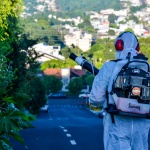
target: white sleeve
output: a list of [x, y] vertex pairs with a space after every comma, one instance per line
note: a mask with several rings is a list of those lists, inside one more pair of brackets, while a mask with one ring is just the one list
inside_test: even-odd
[[98, 106], [101, 104], [103, 104], [103, 103], [106, 99], [106, 93], [108, 85], [111, 75], [113, 71], [113, 69], [115, 62], [111, 61], [106, 63], [105, 63], [99, 71], [99, 73], [95, 76], [92, 87], [90, 94], [90, 99], [89, 97], [90, 103], [90, 104]]

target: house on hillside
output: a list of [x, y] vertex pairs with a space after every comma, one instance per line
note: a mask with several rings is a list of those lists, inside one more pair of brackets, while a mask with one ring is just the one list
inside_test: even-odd
[[84, 52], [88, 51], [91, 47], [92, 43], [92, 34], [89, 34], [84, 32], [80, 29], [76, 27], [72, 27], [68, 25], [63, 26], [66, 28], [67, 32], [68, 33], [64, 36], [65, 44], [66, 46], [71, 47], [73, 45], [78, 47]]
[[129, 20], [126, 24], [119, 24], [119, 31], [122, 32], [126, 30], [128, 28], [134, 29], [133, 30], [135, 34], [140, 36], [144, 34], [146, 31], [146, 29], [144, 29], [144, 25], [142, 23], [140, 24], [135, 23], [133, 20]]
[[[68, 91], [67, 87], [70, 81], [70, 79], [72, 79], [74, 77], [81, 77], [86, 74], [86, 70], [82, 69], [66, 68], [60, 69], [62, 68], [46, 68], [48, 69], [44, 70], [43, 75], [51, 76], [53, 75], [60, 79], [61, 79], [61, 80], [63, 84], [62, 91]], [[87, 86], [84, 87], [86, 88], [83, 88], [82, 92], [84, 92], [89, 91], [89, 87]]]
[[34, 48], [37, 53], [41, 54], [45, 54], [45, 55], [40, 57], [39, 59], [38, 57], [38, 61], [41, 63], [48, 60], [53, 59], [58, 59], [65, 60], [65, 57], [59, 54], [61, 49], [62, 48], [58, 45], [59, 46], [53, 45], [51, 46], [43, 43], [39, 43], [37, 44], [32, 46], [32, 48]]
[[62, 79], [62, 73], [61, 68], [46, 68], [48, 69], [44, 70], [43, 75], [52, 76], [54, 76], [60, 79]]

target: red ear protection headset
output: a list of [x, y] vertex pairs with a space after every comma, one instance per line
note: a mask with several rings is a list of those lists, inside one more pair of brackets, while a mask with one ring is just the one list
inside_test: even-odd
[[[124, 47], [124, 43], [122, 39], [119, 39], [115, 42], [115, 49], [118, 51], [122, 51]], [[137, 37], [135, 35], [135, 37], [137, 41], [137, 44], [136, 49], [139, 53], [140, 47]], [[118, 38], [121, 37], [124, 33], [128, 33], [126, 32], [124, 32], [119, 36], [118, 37]], [[130, 32], [130, 33], [134, 34], [131, 32]]]

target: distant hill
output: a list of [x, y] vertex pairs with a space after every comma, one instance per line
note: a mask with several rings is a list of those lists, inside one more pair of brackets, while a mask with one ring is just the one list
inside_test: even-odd
[[[78, 12], [79, 13], [89, 11], [98, 11], [109, 8], [114, 8], [116, 10], [120, 10], [122, 7], [120, 0], [55, 0], [55, 4], [59, 11], [60, 12], [68, 13], [68, 11], [70, 15], [71, 11], [73, 14]], [[47, 6], [46, 5], [45, 1], [47, 0], [41, 0], [40, 2], [33, 0], [23, 0], [26, 7], [28, 7], [29, 8], [25, 10], [26, 12], [31, 13], [35, 12], [38, 10], [35, 7], [38, 5], [42, 5]], [[49, 12], [49, 11], [46, 6], [45, 8], [44, 12]], [[48, 0], [50, 1], [52, 0]]]
[[103, 9], [112, 8], [113, 8], [117, 10], [120, 10], [118, 9], [122, 8], [120, 1], [121, 0], [57, 0], [57, 2], [60, 8], [60, 10], [65, 11], [69, 11], [73, 10], [73, 11], [77, 10], [90, 11], [99, 11]]

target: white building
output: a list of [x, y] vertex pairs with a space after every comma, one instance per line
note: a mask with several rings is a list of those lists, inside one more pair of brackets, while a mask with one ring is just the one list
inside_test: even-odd
[[134, 32], [135, 34], [141, 36], [145, 31], [144, 26], [143, 28], [143, 24], [137, 24], [132, 20], [129, 21], [125, 24], [120, 24], [119, 27], [119, 31], [122, 32], [126, 30], [127, 28], [131, 28]]
[[114, 9], [108, 9], [104, 10], [101, 10], [100, 13], [104, 15], [105, 15], [108, 14], [106, 15], [114, 13]]
[[129, 11], [129, 9], [121, 9], [123, 10], [115, 11], [112, 13], [115, 14], [117, 16], [125, 16], [126, 17], [128, 15]]
[[82, 34], [81, 31], [76, 31], [69, 35], [65, 35], [64, 37], [65, 41], [65, 44], [69, 47], [71, 47], [73, 45], [79, 47], [83, 52], [88, 51], [91, 47], [92, 36], [91, 34], [87, 34], [87, 33]]
[[78, 38], [77, 40], [76, 36], [72, 35], [66, 35], [64, 36], [65, 42], [65, 44], [69, 47], [71, 47], [71, 45], [77, 46], [78, 44]]
[[131, 5], [135, 7], [141, 6], [142, 4], [140, 0], [130, 0]]
[[147, 3], [150, 7], [150, 0], [146, 0]]
[[42, 12], [43, 10], [44, 12], [45, 6], [43, 5], [40, 5], [36, 6], [36, 8], [37, 10]]
[[65, 60], [65, 57], [59, 54], [60, 50], [60, 46], [50, 46], [43, 43], [38, 43], [40, 44], [37, 44], [31, 47], [34, 48], [36, 52], [40, 54], [44, 54], [44, 56], [42, 56], [39, 58], [38, 59], [39, 62], [43, 62], [51, 59], [58, 59]]
[[88, 51], [91, 47], [91, 39], [89, 38], [82, 38], [80, 39], [79, 39], [78, 43], [78, 47], [84, 52]]
[[115, 23], [119, 23], [119, 22], [127, 20], [126, 19], [126, 17], [124, 16], [119, 16], [115, 22]]

